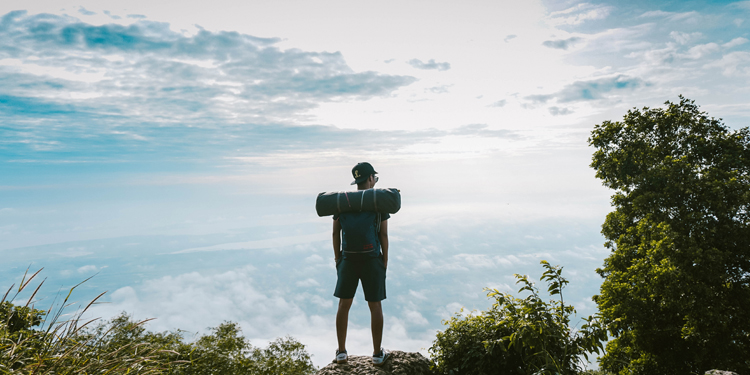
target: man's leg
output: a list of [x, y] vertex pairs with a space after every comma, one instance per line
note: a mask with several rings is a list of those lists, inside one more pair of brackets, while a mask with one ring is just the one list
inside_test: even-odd
[[[348, 323], [348, 317], [349, 311], [353, 301], [353, 298], [345, 299], [341, 298], [339, 302], [338, 309], [336, 317], [336, 327], [338, 343], [338, 348], [339, 352], [345, 352], [346, 348], [345, 344], [346, 340]], [[381, 328], [382, 326], [382, 313], [381, 315]]]
[[374, 350], [373, 353], [374, 356], [380, 353], [382, 339], [383, 327], [383, 318], [381, 302], [380, 301], [376, 302], [367, 302], [371, 313], [371, 327], [373, 343]]

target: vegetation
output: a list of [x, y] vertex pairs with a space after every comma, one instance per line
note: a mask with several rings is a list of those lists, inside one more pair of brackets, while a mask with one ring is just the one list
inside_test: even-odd
[[607, 345], [606, 355], [600, 360], [602, 368], [620, 374], [701, 374], [713, 368], [750, 373], [750, 252], [750, 221], [748, 215], [750, 200], [750, 134], [747, 128], [731, 131], [718, 120], [707, 116], [690, 100], [680, 97], [680, 103], [666, 103], [666, 108], [630, 110], [621, 122], [604, 121], [593, 130], [589, 143], [596, 148], [591, 165], [605, 186], [615, 190], [611, 200], [615, 210], [608, 215], [601, 230], [612, 252], [598, 272], [604, 279], [599, 296], [594, 298], [613, 338]]
[[528, 296], [522, 299], [496, 290], [488, 290], [488, 297], [496, 300], [491, 308], [476, 315], [463, 316], [459, 314], [443, 323], [448, 326], [444, 332], [439, 332], [432, 346], [429, 350], [435, 362], [434, 369], [438, 374], [495, 374], [499, 373], [516, 374], [576, 374], [582, 370], [582, 360], [591, 352], [599, 353], [606, 338], [606, 332], [593, 317], [583, 318], [585, 323], [575, 333], [570, 325], [570, 317], [575, 311], [572, 306], [563, 304], [563, 290], [568, 281], [562, 277], [562, 268], [542, 261], [545, 270], [540, 280], [548, 283], [548, 291], [551, 296], [558, 296], [559, 300], [543, 301], [538, 290], [526, 276], [516, 275], [517, 283], [522, 285], [520, 292], [530, 292]]
[[[82, 321], [81, 317], [104, 293], [67, 320], [62, 320], [64, 310], [75, 287], [71, 289], [59, 308], [53, 314], [52, 309], [45, 311], [36, 309], [28, 303], [22, 306], [12, 303], [39, 272], [26, 279], [26, 274], [12, 297], [8, 297], [14, 286], [10, 288], [0, 302], [0, 374], [172, 374], [176, 375], [247, 374], [269, 375], [274, 374], [298, 375], [311, 374], [316, 370], [303, 344], [290, 337], [275, 340], [265, 349], [254, 347], [243, 337], [236, 323], [226, 322], [193, 342], [187, 342], [179, 332], [152, 333], [145, 330], [145, 321], [134, 321], [124, 314], [94, 326], [95, 320]], [[43, 281], [27, 300], [32, 302]]]

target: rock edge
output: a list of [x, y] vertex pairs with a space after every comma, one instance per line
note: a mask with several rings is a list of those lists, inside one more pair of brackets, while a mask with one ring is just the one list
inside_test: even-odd
[[347, 364], [336, 364], [332, 363], [320, 369], [315, 375], [347, 375], [351, 374], [364, 375], [434, 375], [430, 368], [430, 361], [421, 354], [417, 353], [398, 351], [392, 351], [390, 357], [383, 366], [377, 367], [372, 364], [372, 357], [368, 356], [349, 356]]

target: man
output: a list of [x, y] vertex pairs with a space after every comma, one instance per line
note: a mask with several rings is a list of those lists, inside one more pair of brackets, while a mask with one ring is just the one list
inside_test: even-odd
[[[372, 361], [375, 366], [382, 366], [390, 354], [381, 347], [383, 327], [383, 317], [381, 303], [386, 297], [385, 280], [388, 257], [388, 213], [362, 212], [344, 213], [333, 216], [333, 245], [338, 278], [334, 296], [340, 298], [336, 318], [336, 327], [338, 342], [335, 363], [347, 363], [346, 339], [349, 311], [360, 279], [362, 282], [362, 288], [371, 313], [371, 326], [373, 345], [373, 354]], [[370, 163], [364, 162], [356, 165], [351, 171], [355, 180], [352, 185], [357, 184], [358, 190], [372, 189], [378, 181], [377, 173]]]

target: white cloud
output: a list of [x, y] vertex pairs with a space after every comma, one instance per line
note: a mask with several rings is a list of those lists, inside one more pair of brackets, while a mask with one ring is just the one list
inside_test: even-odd
[[704, 44], [693, 46], [695, 47], [690, 48], [685, 56], [691, 59], [699, 59], [707, 56], [714, 53], [718, 52], [720, 49], [719, 45], [715, 43], [708, 43]]
[[451, 67], [450, 63], [446, 62], [437, 62], [433, 59], [431, 59], [425, 63], [418, 59], [413, 59], [406, 62], [410, 65], [415, 68], [425, 70], [432, 70], [445, 71], [450, 69]]
[[578, 37], [571, 37], [566, 39], [548, 40], [541, 43], [546, 47], [557, 49], [566, 50], [572, 47], [582, 41], [582, 38]]
[[676, 31], [671, 31], [669, 36], [680, 44], [686, 44], [694, 40], [701, 38], [703, 34], [699, 32], [688, 33]]
[[735, 51], [725, 55], [719, 60], [706, 64], [705, 67], [710, 68], [717, 68], [722, 69], [722, 74], [726, 76], [747, 76], [750, 72], [750, 52], [740, 51]]
[[405, 309], [402, 314], [403, 319], [410, 325], [417, 326], [424, 326], [428, 324], [428, 320], [423, 317], [421, 313], [415, 310]]
[[315, 287], [320, 286], [320, 284], [317, 280], [310, 278], [300, 281], [299, 281], [295, 284], [299, 287]]
[[[102, 269], [94, 265], [86, 265], [78, 268], [77, 267], [77, 272], [80, 274], [92, 274]], [[101, 267], [104, 268], [106, 267]]]
[[549, 18], [549, 22], [553, 25], [557, 26], [566, 25], [577, 25], [586, 21], [603, 19], [608, 17], [613, 8], [602, 5], [596, 5], [588, 3], [582, 3], [564, 10], [550, 13]]
[[748, 42], [748, 39], [747, 39], [743, 37], [737, 37], [726, 43], [722, 45], [722, 47], [727, 48], [732, 48], [737, 46], [742, 45]]
[[696, 23], [700, 20], [701, 16], [698, 12], [694, 11], [686, 12], [669, 12], [658, 10], [654, 11], [648, 11], [644, 13], [639, 17], [644, 18], [665, 18], [671, 21], [684, 21], [692, 23]]

